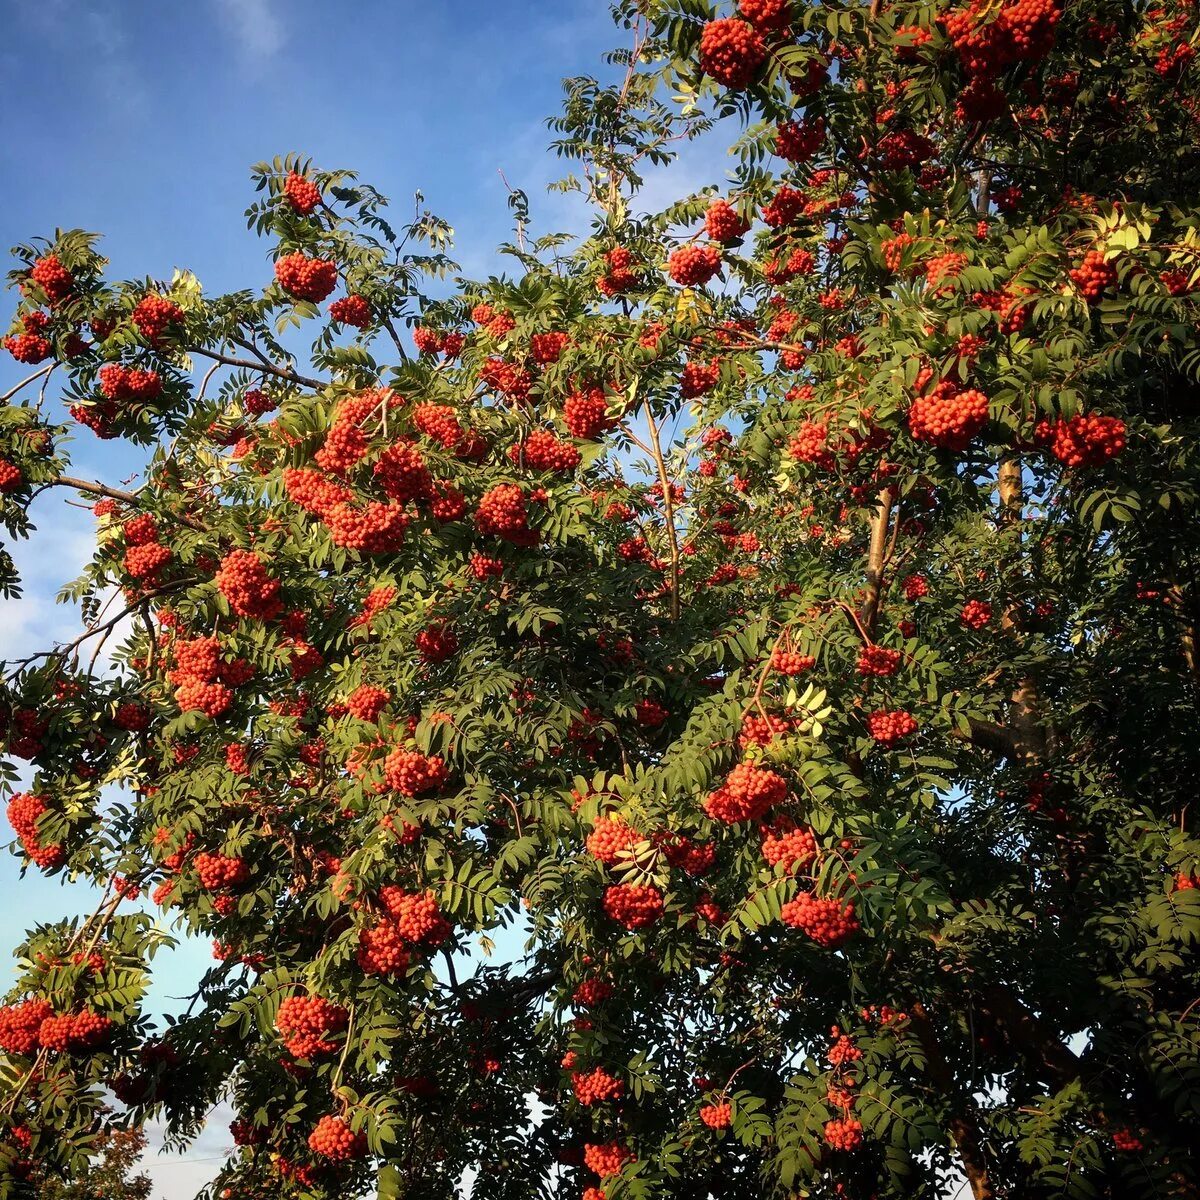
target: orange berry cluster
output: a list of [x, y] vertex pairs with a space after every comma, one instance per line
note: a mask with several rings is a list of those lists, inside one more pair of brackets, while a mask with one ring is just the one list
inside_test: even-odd
[[685, 287], [703, 286], [721, 269], [721, 255], [716, 246], [690, 244], [678, 248], [670, 254], [667, 266], [668, 272], [673, 281]]
[[825, 124], [820, 118], [807, 117], [798, 122], [788, 121], [778, 126], [774, 150], [777, 156], [794, 163], [803, 163], [813, 157], [822, 146], [825, 136]]
[[592, 831], [587, 837], [586, 844], [589, 853], [600, 862], [610, 866], [617, 861], [621, 854], [629, 850], [643, 839], [641, 834], [625, 823], [617, 819], [601, 817], [597, 819]]
[[535, 429], [521, 442], [510, 447], [507, 452], [508, 458], [516, 465], [531, 469], [561, 473], [571, 471], [580, 464], [582, 456], [578, 448], [557, 438], [553, 433], [545, 429]]
[[747, 22], [736, 18], [723, 18], [708, 22], [703, 31], [700, 44], [700, 66], [703, 71], [725, 87], [736, 90], [744, 89], [754, 80], [767, 58], [767, 48], [757, 30]]
[[587, 393], [579, 392], [572, 393], [564, 402], [563, 417], [564, 423], [573, 437], [583, 440], [594, 440], [610, 430], [616, 422], [607, 416], [607, 400], [603, 388], [592, 388]]
[[271, 618], [277, 614], [281, 606], [279, 581], [271, 578], [263, 561], [253, 552], [246, 550], [232, 550], [222, 560], [214, 581], [235, 614], [242, 617]]
[[587, 1167], [602, 1179], [618, 1174], [625, 1164], [635, 1160], [633, 1152], [622, 1142], [614, 1141], [597, 1144], [587, 1143], [584, 1148], [584, 1161]]
[[6, 813], [9, 822], [20, 840], [23, 852], [42, 870], [53, 870], [65, 863], [65, 852], [62, 844], [43, 844], [37, 828], [39, 820], [50, 809], [44, 799], [38, 795], [23, 792], [14, 794], [8, 803]]
[[869, 715], [867, 719], [868, 730], [873, 739], [886, 747], [892, 747], [916, 731], [919, 725], [911, 715], [904, 711], [877, 710]]
[[851, 902], [843, 903], [835, 898], [821, 898], [806, 892], [782, 906], [781, 917], [786, 924], [802, 929], [809, 937], [823, 947], [833, 949], [843, 946], [861, 927], [855, 916], [855, 905]]
[[633, 255], [626, 247], [617, 247], [604, 255], [608, 270], [597, 282], [597, 287], [602, 294], [609, 297], [622, 294], [639, 286], [640, 279], [633, 267]]
[[1039, 422], [1036, 431], [1037, 440], [1048, 446], [1056, 459], [1070, 467], [1099, 466], [1120, 454], [1126, 445], [1126, 425], [1120, 418], [1091, 414], [1069, 418]]
[[749, 230], [749, 225], [725, 199], [716, 199], [709, 206], [705, 215], [705, 229], [708, 236], [712, 241], [725, 244], [735, 241], [743, 236]]
[[874, 644], [868, 644], [861, 647], [856, 666], [857, 671], [860, 675], [876, 677], [889, 677], [895, 675], [899, 668], [901, 657], [900, 652]]
[[580, 1103], [587, 1106], [606, 1101], [618, 1100], [624, 1095], [624, 1083], [610, 1074], [600, 1066], [589, 1072], [574, 1071], [571, 1076], [573, 1092]]
[[143, 297], [134, 308], [132, 315], [133, 323], [144, 338], [152, 345], [157, 344], [170, 327], [182, 324], [184, 320], [184, 312], [178, 304], [158, 294], [152, 293]]
[[309, 1059], [319, 1055], [335, 1053], [339, 1044], [328, 1036], [342, 1032], [347, 1027], [348, 1013], [346, 1009], [317, 995], [309, 996], [288, 996], [281, 1002], [275, 1021], [276, 1028], [281, 1035], [286, 1049], [296, 1058]]
[[722, 785], [707, 796], [702, 805], [710, 818], [729, 824], [761, 818], [771, 806], [782, 802], [787, 796], [787, 781], [775, 772], [746, 763], [741, 763], [734, 767]]
[[333, 321], [363, 329], [370, 325], [372, 313], [369, 303], [362, 295], [352, 294], [335, 300], [329, 307], [329, 315]]
[[993, 610], [989, 603], [976, 599], [971, 599], [964, 604], [960, 616], [961, 621], [970, 628], [976, 630], [982, 629], [991, 621]]
[[411, 799], [442, 788], [448, 777], [448, 770], [442, 758], [424, 755], [418, 751], [398, 747], [389, 753], [384, 764], [384, 780], [388, 788]]
[[986, 425], [988, 417], [988, 397], [977, 389], [958, 391], [953, 383], [945, 382], [936, 386], [929, 394], [917, 396], [909, 410], [908, 421], [910, 431], [914, 439], [928, 442], [946, 449], [962, 451]]
[[511, 484], [498, 484], [487, 492], [481, 499], [475, 513], [475, 524], [481, 533], [493, 535], [520, 546], [531, 546], [537, 543], [537, 532], [529, 527], [525, 492], [519, 486]]
[[810, 829], [798, 825], [789, 818], [778, 818], [770, 825], [760, 826], [761, 849], [764, 859], [773, 867], [782, 865], [793, 874], [810, 865], [816, 859], [818, 848], [816, 838]]
[[367, 1143], [365, 1135], [361, 1133], [355, 1133], [347, 1122], [340, 1118], [328, 1115], [320, 1118], [308, 1139], [308, 1145], [315, 1154], [334, 1162], [344, 1162], [363, 1157], [367, 1151]]
[[1106, 260], [1104, 252], [1099, 250], [1092, 250], [1085, 255], [1079, 266], [1069, 272], [1070, 277], [1077, 286], [1082, 297], [1090, 304], [1098, 303], [1103, 297], [1104, 293], [1117, 282], [1117, 272], [1113, 263]]
[[333, 292], [338, 277], [337, 264], [331, 260], [311, 258], [300, 252], [295, 252], [277, 259], [274, 268], [275, 278], [285, 292], [297, 299], [313, 302], [321, 302]]
[[321, 198], [320, 190], [314, 182], [293, 171], [287, 177], [284, 184], [284, 195], [293, 209], [303, 215], [309, 214], [320, 204]]
[[630, 930], [641, 929], [653, 924], [661, 918], [664, 910], [663, 897], [657, 888], [652, 885], [624, 884], [609, 885], [604, 894], [603, 905], [606, 914], [617, 923]]

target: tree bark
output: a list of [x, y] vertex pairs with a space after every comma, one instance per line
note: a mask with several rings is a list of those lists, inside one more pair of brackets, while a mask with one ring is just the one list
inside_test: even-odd
[[894, 490], [886, 486], [880, 493], [878, 505], [871, 519], [870, 536], [866, 573], [867, 589], [860, 616], [861, 623], [873, 640], [881, 606], [888, 535], [891, 513], [894, 500]]

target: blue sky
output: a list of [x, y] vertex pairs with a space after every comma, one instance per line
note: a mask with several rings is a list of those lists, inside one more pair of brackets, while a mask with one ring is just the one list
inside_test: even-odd
[[[499, 170], [533, 201], [534, 234], [581, 226], [578, 207], [543, 188], [569, 168], [547, 152], [546, 117], [559, 109], [562, 76], [600, 70], [600, 52], [622, 41], [603, 0], [557, 0], [536, 6], [521, 0], [363, 0], [355, 5], [301, 0], [197, 0], [184, 4], [148, 0], [0, 0], [5, 36], [0, 48], [7, 131], [0, 143], [0, 175], [7, 183], [0, 211], [0, 250], [60, 226], [101, 231], [113, 278], [168, 277], [175, 266], [193, 269], [209, 293], [267, 282], [270, 245], [247, 232], [241, 214], [251, 198], [249, 164], [290, 150], [310, 154], [320, 166], [355, 169], [407, 214], [414, 189], [457, 231], [454, 255], [471, 277], [502, 268], [492, 249], [512, 231]], [[13, 657], [70, 635], [78, 614], [53, 606], [54, 591], [85, 563], [93, 519], [53, 494], [35, 507], [40, 531], [33, 544], [14, 547], [27, 584], [24, 600], [0, 603], [0, 657]], [[0, 854], [0, 953], [18, 943], [27, 924], [91, 909], [88, 891], [31, 875], [18, 884], [16, 859]], [[214, 1118], [212, 1131], [188, 1158], [155, 1161], [156, 1199], [192, 1196], [220, 1155], [226, 1128]], [[208, 943], [197, 943], [160, 960], [153, 1008], [169, 1008], [210, 961]], [[112, 481], [134, 471], [137, 460], [82, 430], [74, 451], [74, 472]], [[692, 156], [671, 182], [675, 195], [720, 179], [721, 162]], [[0, 362], [0, 391], [29, 373], [5, 355]], [[11, 305], [0, 306], [0, 324], [6, 325]]]

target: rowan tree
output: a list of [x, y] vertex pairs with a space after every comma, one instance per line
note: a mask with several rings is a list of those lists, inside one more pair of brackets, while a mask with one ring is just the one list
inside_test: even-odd
[[[1, 410], [3, 518], [12, 537], [29, 534], [32, 498], [57, 487], [95, 503], [96, 558], [63, 594], [83, 607], [80, 639], [13, 665], [5, 678], [6, 754], [33, 772], [7, 810], [29, 868], [94, 880], [104, 897], [89, 920], [40, 923], [19, 951], [21, 978], [0, 1016], [6, 1075], [3, 1194], [21, 1195], [31, 1169], [82, 1170], [107, 1092], [185, 1141], [220, 1097], [234, 1104], [237, 1151], [213, 1188], [220, 1197], [453, 1196], [469, 1170], [476, 1198], [932, 1197], [966, 1184], [974, 1197], [1193, 1196], [1200, 1071], [1200, 846], [1195, 835], [1200, 387], [1196, 20], [1192, 6], [1022, 0], [944, 8], [846, 2], [623, 0], [613, 10], [626, 42], [597, 77], [569, 79], [553, 142], [593, 215], [585, 238], [535, 234], [529, 197], [514, 191], [509, 271], [481, 281], [458, 276], [445, 223], [426, 212], [395, 226], [376, 190], [294, 155], [255, 167], [250, 224], [272, 247], [274, 275], [248, 264], [245, 291], [210, 297], [193, 276], [112, 282], [93, 236], [71, 230], [19, 248], [10, 353], [38, 368]], [[161, 930], [126, 901], [143, 892], [182, 930], [213, 938], [216, 960], [185, 1013], [156, 1027], [139, 1007]], [[647, 213], [640, 191], [689, 142], [731, 146], [730, 178]], [[68, 440], [95, 436], [146, 448], [144, 484], [133, 490], [70, 475]], [[487, 959], [498, 928], [528, 939], [514, 962]]]

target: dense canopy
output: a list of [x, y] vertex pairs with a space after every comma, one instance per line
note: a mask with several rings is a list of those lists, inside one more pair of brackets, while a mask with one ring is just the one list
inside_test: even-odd
[[[1199, 773], [1200, 173], [1195, 6], [1018, 0], [945, 7], [789, 0], [620, 0], [613, 10], [623, 41], [595, 78], [569, 78], [552, 142], [591, 217], [584, 235], [538, 234], [536, 204], [517, 190], [503, 275], [460, 278], [447, 223], [423, 210], [401, 224], [371, 186], [293, 155], [257, 166], [248, 220], [274, 258], [246, 262], [246, 291], [211, 296], [193, 275], [114, 282], [92, 234], [58, 230], [15, 250], [16, 315], [3, 347], [33, 371], [0, 405], [0, 517], [10, 537], [36, 536], [29, 505], [50, 488], [87, 498], [98, 522], [94, 561], [64, 592], [83, 609], [79, 640], [7, 666], [0, 692], [8, 818], [29, 869], [93, 879], [103, 898], [89, 919], [37, 924], [19, 951], [20, 979], [1, 1010], [0, 1197], [31, 1195], [47, 1173], [78, 1174], [112, 1127], [159, 1119], [183, 1142], [226, 1097], [238, 1148], [212, 1190], [219, 1197], [568, 1198], [930, 1197], [1194, 1197], [1200, 1091], [1200, 855], [1193, 790]], [[157, 1027], [140, 1007], [166, 926], [213, 939], [215, 961], [186, 1010]], [[670, 181], [679, 150], [731, 145], [730, 176], [651, 213], [638, 198], [645, 178]], [[96, 437], [143, 448], [140, 487], [72, 475], [71, 441]]]

